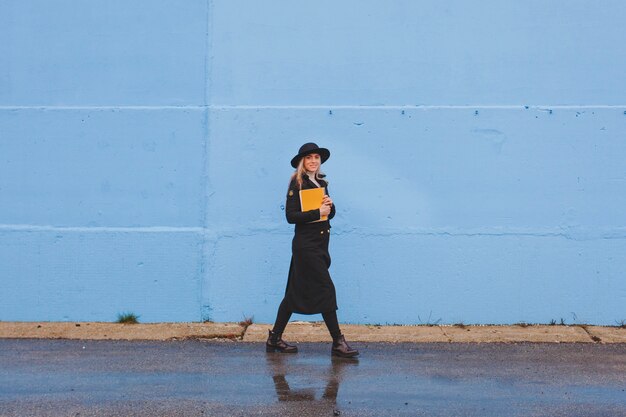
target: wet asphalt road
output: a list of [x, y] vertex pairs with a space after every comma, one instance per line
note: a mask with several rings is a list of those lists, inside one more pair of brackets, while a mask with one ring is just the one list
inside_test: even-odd
[[572, 344], [416, 344], [354, 343], [363, 353], [358, 361], [330, 359], [329, 344], [299, 343], [300, 352], [294, 355], [266, 354], [263, 345], [234, 342], [181, 341], [159, 342], [44, 340], [0, 340], [0, 416], [90, 416], [94, 415], [145, 416], [166, 415], [189, 416], [218, 415], [370, 416], [391, 415], [432, 416], [626, 416], [626, 345]]

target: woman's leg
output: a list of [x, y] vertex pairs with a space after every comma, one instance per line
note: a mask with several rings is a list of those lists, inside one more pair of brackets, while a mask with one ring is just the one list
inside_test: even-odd
[[289, 320], [292, 314], [292, 313], [287, 307], [285, 299], [283, 299], [279, 307], [276, 320], [272, 332], [276, 334], [281, 335], [284, 331]]
[[337, 339], [341, 336], [341, 332], [339, 327], [337, 315], [335, 310], [331, 311], [322, 313], [323, 318], [326, 325], [333, 339]]
[[331, 354], [335, 356], [346, 357], [353, 357], [359, 355], [359, 351], [350, 347], [345, 340], [344, 336], [341, 333], [338, 322], [336, 311], [332, 311], [323, 313], [323, 317], [327, 327], [333, 339], [333, 344], [331, 350]]
[[273, 330], [269, 330], [269, 335], [266, 344], [266, 352], [295, 353], [298, 351], [297, 346], [286, 343], [282, 338], [282, 334], [290, 318], [292, 313], [287, 306], [286, 302], [284, 298], [279, 307], [275, 324]]

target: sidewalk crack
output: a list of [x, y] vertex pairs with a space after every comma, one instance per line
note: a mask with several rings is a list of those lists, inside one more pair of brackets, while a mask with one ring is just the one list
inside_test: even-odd
[[441, 326], [437, 326], [441, 331], [444, 337], [446, 337], [448, 339], [448, 343], [452, 343], [452, 338], [445, 332], [443, 327]]
[[590, 333], [587, 327], [587, 325], [578, 325], [578, 327], [582, 328], [591, 339], [592, 341], [596, 343], [600, 343], [602, 341], [600, 337], [593, 335]]

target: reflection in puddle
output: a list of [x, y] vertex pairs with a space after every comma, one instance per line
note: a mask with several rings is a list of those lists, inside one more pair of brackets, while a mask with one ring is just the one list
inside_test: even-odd
[[357, 366], [359, 362], [357, 358], [343, 358], [331, 357], [331, 362], [326, 373], [326, 383], [324, 391], [320, 398], [316, 400], [316, 389], [309, 387], [295, 387], [290, 385], [287, 379], [288, 375], [288, 369], [287, 365], [289, 358], [286, 354], [274, 353], [268, 353], [266, 357], [269, 369], [273, 380], [277, 398], [279, 402], [301, 401], [316, 402], [323, 406], [335, 406], [340, 385], [346, 367]]

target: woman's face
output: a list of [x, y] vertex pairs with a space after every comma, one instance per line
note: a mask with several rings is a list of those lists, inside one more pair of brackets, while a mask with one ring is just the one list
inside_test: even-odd
[[317, 170], [321, 163], [321, 159], [320, 155], [316, 153], [312, 153], [305, 156], [304, 157], [304, 167], [307, 171], [312, 172], [318, 171]]

